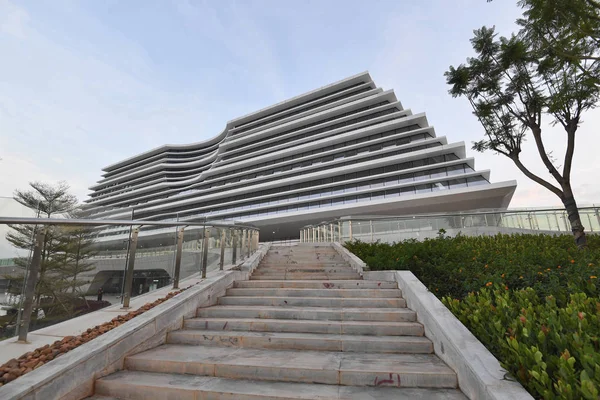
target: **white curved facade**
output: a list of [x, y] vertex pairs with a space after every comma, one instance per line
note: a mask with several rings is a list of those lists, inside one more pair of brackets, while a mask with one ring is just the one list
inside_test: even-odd
[[197, 219], [206, 216], [212, 220], [235, 220], [254, 224], [261, 228], [261, 240], [296, 238], [302, 226], [341, 216], [378, 214], [395, 215], [480, 209], [506, 209], [516, 187], [516, 181], [489, 183], [490, 171], [475, 171], [473, 158], [465, 158], [465, 143], [448, 143], [445, 136], [437, 137], [424, 114], [415, 114], [403, 108], [392, 90], [385, 91], [375, 85], [369, 74], [365, 72], [228, 122], [223, 132], [208, 141], [185, 145], [165, 145], [106, 167], [102, 179], [91, 188], [88, 210], [93, 218], [129, 219], [134, 209], [136, 219]]

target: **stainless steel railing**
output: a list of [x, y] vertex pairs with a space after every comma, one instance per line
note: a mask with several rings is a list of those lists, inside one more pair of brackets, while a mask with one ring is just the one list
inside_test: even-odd
[[[140, 259], [137, 254], [138, 250], [145, 256], [174, 254], [174, 261], [172, 282], [174, 290], [179, 287], [182, 258], [185, 249], [194, 253], [195, 258], [200, 260], [200, 277], [206, 278], [209, 254], [218, 255], [218, 269], [223, 270], [228, 257], [233, 265], [240, 259], [248, 257], [258, 249], [259, 237], [259, 229], [251, 225], [227, 221], [165, 221], [81, 219], [10, 217], [0, 217], [0, 225], [28, 225], [33, 226], [30, 252], [24, 273], [24, 283], [19, 301], [17, 326], [19, 341], [25, 343], [31, 320], [31, 314], [33, 310], [35, 290], [42, 261], [42, 255], [46, 239], [51, 237], [51, 233], [55, 230], [86, 227], [91, 229], [88, 236], [97, 247], [98, 253], [93, 259], [101, 259], [109, 253], [125, 255], [125, 270], [122, 289], [123, 308], [128, 309], [130, 305], [136, 260]], [[128, 238], [124, 240], [117, 234], [112, 234], [108, 227], [122, 227], [124, 231], [129, 230]], [[163, 242], [171, 241], [173, 232], [167, 233], [163, 230], [155, 228], [175, 228], [175, 237], [172, 243], [163, 247]], [[145, 242], [146, 248], [142, 249]]]

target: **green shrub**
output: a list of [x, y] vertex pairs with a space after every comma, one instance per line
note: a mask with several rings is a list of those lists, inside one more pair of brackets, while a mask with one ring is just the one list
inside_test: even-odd
[[495, 285], [494, 290], [481, 289], [478, 294], [471, 294], [461, 301], [447, 297], [442, 301], [501, 362], [504, 368], [511, 372], [532, 394], [547, 399], [598, 399], [600, 391], [600, 299], [588, 297], [585, 293], [572, 294], [567, 304], [563, 307], [558, 306], [555, 298], [551, 295], [542, 300], [532, 288], [512, 291]]
[[348, 242], [345, 246], [365, 262], [371, 270], [410, 270], [433, 292], [439, 297], [449, 296], [460, 299], [468, 294], [488, 285], [496, 284], [515, 289], [533, 287], [540, 297], [551, 295], [555, 296], [560, 305], [564, 305], [572, 293], [583, 292], [592, 297], [598, 296], [594, 277], [600, 276], [600, 236], [589, 235], [588, 240], [591, 249], [584, 251], [578, 250], [571, 236], [527, 235], [501, 235], [473, 237], [459, 236], [452, 238], [442, 237], [422, 241], [410, 240], [393, 244], [379, 243]]
[[463, 237], [448, 238], [440, 234], [438, 238], [420, 242], [413, 240], [393, 244], [352, 242], [345, 246], [368, 264], [370, 270], [411, 270], [471, 331], [535, 397], [549, 399], [598, 399], [600, 395], [600, 300], [597, 284], [600, 273], [600, 236], [588, 236], [589, 249], [582, 251], [577, 249], [571, 236], [525, 235], [499, 235], [491, 237]]

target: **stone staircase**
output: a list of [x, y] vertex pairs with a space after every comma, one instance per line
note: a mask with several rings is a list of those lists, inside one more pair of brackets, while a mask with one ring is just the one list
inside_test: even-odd
[[423, 326], [416, 322], [416, 313], [408, 308], [395, 282], [367, 281], [351, 268], [331, 246], [302, 244], [295, 246], [273, 246], [248, 281], [238, 281], [215, 306], [198, 309], [196, 318], [186, 320], [183, 329], [169, 334], [165, 345], [126, 358], [124, 370], [97, 380], [94, 399], [226, 399], [230, 400], [287, 399], [466, 399], [457, 387], [457, 375], [434, 354], [431, 341], [423, 336]]

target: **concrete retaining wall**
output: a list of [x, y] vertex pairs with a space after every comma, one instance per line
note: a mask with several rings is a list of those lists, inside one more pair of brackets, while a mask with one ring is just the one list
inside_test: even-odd
[[270, 247], [269, 243], [260, 245], [260, 249], [241, 265], [226, 271], [216, 271], [203, 281], [182, 293], [141, 315], [8, 384], [0, 388], [0, 400], [44, 400], [58, 398], [69, 400], [79, 400], [93, 394], [95, 380], [119, 370], [123, 369], [125, 357], [153, 348], [165, 343], [168, 332], [182, 328], [184, 319], [194, 317], [198, 307], [205, 307], [216, 304], [218, 297], [223, 296], [226, 290], [237, 280], [247, 280], [252, 272], [258, 265]]
[[421, 283], [411, 271], [365, 271], [364, 280], [396, 281], [409, 308], [417, 312], [417, 321], [424, 325], [425, 336], [433, 342], [435, 353], [456, 372], [460, 389], [472, 400], [529, 400], [534, 398], [501, 367], [500, 363], [466, 327], [444, 306], [442, 302]]
[[421, 283], [411, 271], [394, 271], [393, 273], [404, 298], [408, 301], [406, 305], [417, 313], [417, 320], [424, 325], [426, 336], [433, 342], [435, 353], [456, 372], [461, 390], [471, 399], [517, 400], [534, 398], [501, 367], [499, 362], [467, 328], [444, 306], [442, 302]]
[[368, 269], [362, 260], [348, 250], [338, 242], [333, 242], [332, 246], [345, 261], [349, 263], [352, 268], [359, 273], [359, 275], [363, 276], [363, 270]]

